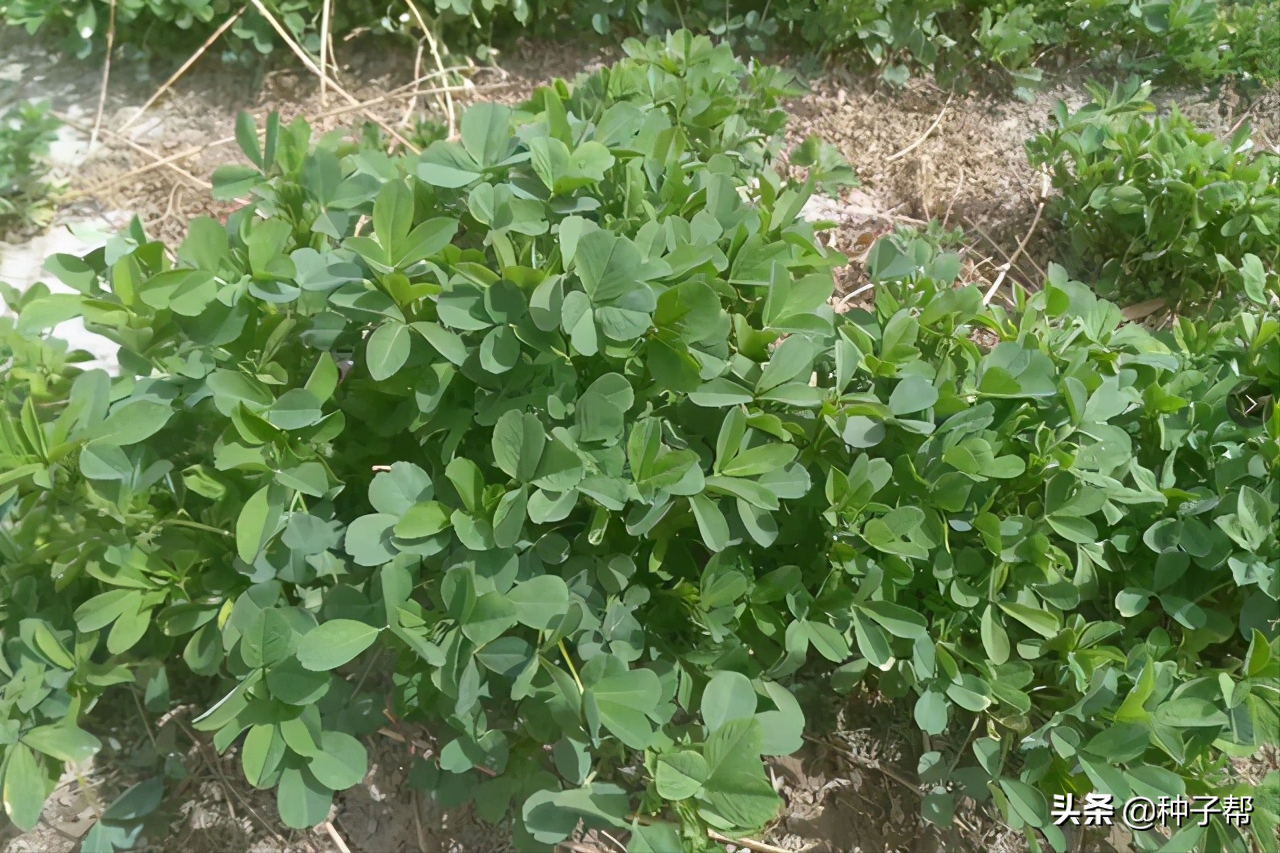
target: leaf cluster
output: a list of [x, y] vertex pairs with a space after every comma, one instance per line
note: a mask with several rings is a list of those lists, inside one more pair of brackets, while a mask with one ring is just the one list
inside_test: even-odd
[[[916, 72], [936, 74], [942, 81], [970, 84], [982, 78], [1004, 80], [1018, 96], [1029, 99], [1040, 83], [1045, 60], [1084, 61], [1098, 67], [1214, 84], [1224, 79], [1268, 85], [1280, 79], [1280, 60], [1270, 46], [1280, 34], [1280, 9], [1275, 4], [1248, 0], [1142, 0], [1132, 3], [1073, 0], [1067, 2], [988, 0], [819, 0], [693, 0], [420, 0], [411, 11], [361, 0], [336, 5], [330, 28], [337, 35], [358, 31], [399, 38], [420, 38], [419, 15], [444, 45], [486, 58], [490, 49], [522, 35], [577, 36], [589, 31], [602, 35], [662, 35], [679, 27], [706, 34], [752, 52], [765, 52], [785, 40], [798, 38], [814, 53], [871, 65], [892, 85], [902, 85]], [[122, 49], [141, 55], [194, 46], [236, 7], [230, 0], [119, 0], [114, 11]], [[0, 19], [33, 32], [43, 30], [64, 38], [68, 52], [83, 58], [103, 45], [107, 19], [97, 0], [11, 0], [0, 4]], [[318, 55], [322, 0], [277, 0], [268, 7], [294, 38], [314, 55]], [[272, 52], [279, 38], [267, 20], [251, 8], [232, 28], [227, 58], [245, 60]]]
[[9, 227], [47, 224], [53, 212], [49, 202], [54, 189], [48, 179], [48, 168], [44, 161], [60, 123], [49, 112], [49, 104], [24, 102], [0, 113], [0, 235]]
[[970, 82], [994, 75], [1005, 78], [1017, 96], [1029, 99], [1040, 83], [1046, 56], [1108, 69], [1127, 69], [1149, 75], [1183, 80], [1191, 78], [1210, 83], [1226, 78], [1267, 84], [1280, 78], [1275, 54], [1262, 48], [1264, 34], [1280, 28], [1280, 12], [1274, 4], [1211, 0], [1171, 3], [1157, 0], [1129, 3], [1101, 3], [1090, 0], [1010, 2], [987, 0], [919, 0], [905, 4], [888, 0], [857, 0], [853, 2], [820, 2], [815, 11], [802, 2], [774, 4], [774, 15], [824, 53], [843, 55], [852, 49], [865, 56], [887, 82], [900, 86], [916, 71], [934, 72], [940, 79]]
[[[782, 78], [684, 32], [626, 46], [628, 57], [569, 86], [557, 81], [517, 107], [478, 103], [462, 115], [459, 138], [398, 158], [270, 119], [261, 142], [248, 120], [238, 133], [248, 164], [218, 171], [215, 192], [249, 202], [225, 221], [195, 219], [173, 258], [137, 224], [87, 257], [54, 256], [47, 268], [73, 292], [10, 294], [18, 320], [0, 322], [13, 365], [0, 382], [0, 787], [10, 819], [30, 827], [63, 766], [99, 749], [82, 724], [106, 691], [135, 689], [141, 672], [181, 667], [218, 688], [195, 723], [222, 753], [236, 746], [247, 781], [272, 790], [288, 826], [312, 826], [369, 767], [363, 742], [384, 709], [431, 726], [441, 747], [413, 776], [443, 804], [473, 799], [482, 818], [507, 825], [520, 850], [549, 850], [584, 825], [628, 834], [630, 851], [701, 850], [710, 830], [730, 836], [760, 832], [781, 809], [762, 759], [799, 750], [807, 718], [796, 696], [807, 685], [846, 693], [862, 682], [909, 703], [923, 732], [978, 731], [956, 754], [924, 756], [925, 816], [947, 823], [958, 795], [993, 803], [1033, 844], [1066, 850], [1046, 797], [1090, 788], [1123, 796], [1238, 791], [1226, 759], [1275, 738], [1280, 688], [1276, 508], [1280, 503], [1280, 407], [1231, 408], [1275, 379], [1280, 319], [1259, 307], [1219, 325], [1188, 321], [1164, 338], [1124, 323], [1118, 309], [1054, 266], [1044, 290], [1007, 313], [956, 282], [956, 256], [891, 240], [875, 248], [875, 310], [835, 314], [830, 254], [799, 213], [818, 182], [848, 179], [847, 168], [809, 142], [806, 175], [779, 177]], [[120, 375], [84, 369], [44, 332], [71, 316], [119, 343]], [[1183, 829], [1183, 849], [1244, 850], [1246, 831], [1219, 821]]]
[[1280, 253], [1280, 155], [1253, 149], [1248, 123], [1242, 124], [1227, 141], [1199, 130], [1174, 108], [1168, 116], [1153, 116], [1149, 85], [1133, 78], [1108, 90], [1092, 84], [1093, 102], [1072, 113], [1061, 101], [1054, 109], [1054, 126], [1026, 144], [1031, 164], [1050, 168], [1054, 185], [1061, 193], [1054, 206], [1069, 238], [1072, 272], [1096, 279], [1098, 292], [1125, 304], [1159, 296], [1183, 310], [1222, 300], [1230, 304], [1242, 299], [1264, 306], [1277, 294], [1277, 269]]

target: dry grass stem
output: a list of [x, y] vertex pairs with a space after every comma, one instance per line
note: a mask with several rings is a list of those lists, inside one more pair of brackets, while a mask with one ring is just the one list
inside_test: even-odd
[[331, 12], [332, 0], [324, 0], [322, 10], [319, 69], [320, 73], [320, 99], [322, 107], [327, 106], [327, 72], [331, 40]]
[[[267, 21], [289, 48], [303, 63], [311, 71], [324, 80], [327, 76], [260, 0], [250, 0], [254, 7]], [[420, 154], [420, 150], [380, 118], [365, 108], [367, 105], [358, 100], [337, 83], [330, 81], [335, 91], [369, 119], [412, 152]]]
[[116, 0], [110, 0], [109, 9], [109, 21], [106, 36], [106, 49], [102, 76], [96, 115], [89, 141], [88, 150], [92, 151], [96, 144], [102, 124], [111, 68], [111, 59], [114, 43], [116, 8]]
[[[405, 0], [417, 23], [422, 30], [426, 39], [440, 75], [447, 75], [439, 49], [438, 43], [431, 29], [426, 23], [424, 17], [413, 0]], [[456, 115], [451, 92], [446, 90], [443, 94], [443, 106], [447, 119], [448, 138], [453, 139], [456, 132]]]
[[346, 843], [342, 836], [338, 831], [331, 820], [324, 821], [323, 827], [330, 838], [341, 853], [351, 853], [351, 849]]
[[243, 7], [228, 18], [157, 90], [117, 131], [122, 134], [135, 122], [187, 72], [208, 50], [246, 11], [247, 7]]
[[933, 122], [919, 138], [905, 148], [887, 157], [885, 162], [893, 162], [904, 157], [928, 139], [941, 122], [954, 96], [954, 91], [948, 97], [941, 110]]

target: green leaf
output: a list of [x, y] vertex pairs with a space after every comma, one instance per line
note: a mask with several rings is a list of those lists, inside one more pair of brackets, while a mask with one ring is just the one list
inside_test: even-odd
[[892, 654], [889, 637], [881, 626], [867, 616], [859, 609], [855, 609], [852, 614], [854, 626], [855, 637], [859, 651], [874, 665], [880, 668], [886, 667], [892, 659]]
[[946, 730], [948, 719], [948, 704], [945, 697], [942, 693], [929, 689], [922, 693], [916, 702], [914, 710], [914, 718], [918, 727], [928, 735], [939, 735]]
[[927, 636], [928, 625], [924, 617], [918, 612], [904, 606], [884, 601], [869, 601], [861, 604], [861, 610], [878, 623], [894, 636], [913, 640]]
[[973, 675], [962, 674], [951, 684], [947, 686], [946, 693], [947, 697], [964, 709], [976, 713], [980, 712], [991, 706], [990, 688], [985, 682]]
[[277, 791], [277, 806], [281, 819], [286, 826], [295, 829], [308, 829], [327, 820], [334, 793], [318, 781], [308, 769], [287, 768], [282, 772]]
[[236, 524], [236, 543], [238, 556], [246, 563], [252, 564], [278, 531], [282, 515], [282, 507], [273, 499], [276, 495], [276, 490], [267, 485], [254, 493], [245, 503], [241, 509]]
[[782, 805], [781, 799], [773, 788], [762, 765], [757, 768], [742, 768], [720, 769], [706, 781], [701, 798], [710, 810], [733, 825], [745, 829], [752, 829], [763, 826], [774, 819]]
[[78, 763], [86, 761], [101, 749], [101, 741], [68, 721], [56, 724], [36, 727], [23, 734], [21, 739], [23, 743], [35, 750], [65, 762]]
[[547, 630], [567, 611], [570, 596], [568, 587], [562, 579], [553, 575], [544, 575], [518, 583], [507, 593], [507, 597], [515, 606], [515, 615], [520, 624], [538, 630]]
[[414, 204], [413, 193], [403, 181], [387, 181], [379, 192], [375, 200], [372, 217], [373, 230], [379, 243], [383, 247], [385, 260], [391, 262], [393, 249], [410, 233], [414, 212]]
[[547, 438], [541, 422], [536, 415], [512, 410], [505, 413], [493, 427], [492, 446], [495, 462], [502, 471], [512, 478], [524, 484], [533, 480], [538, 470]]
[[653, 671], [645, 669], [634, 669], [615, 675], [606, 677], [587, 688], [584, 698], [589, 707], [594, 707], [599, 723], [624, 744], [634, 749], [647, 749], [653, 736], [653, 725], [647, 715], [654, 711], [662, 695], [661, 682]]
[[363, 566], [379, 566], [393, 559], [396, 553], [391, 543], [392, 532], [399, 519], [393, 514], [374, 514], [359, 517], [347, 527], [345, 539], [345, 548], [357, 564]]
[[393, 464], [389, 471], [382, 471], [375, 476], [369, 487], [369, 496], [370, 502], [378, 513], [396, 516], [403, 516], [415, 506], [432, 498], [434, 491], [431, 478], [423, 469], [413, 463], [401, 461]]
[[511, 370], [520, 362], [521, 346], [519, 339], [511, 327], [503, 325], [495, 327], [489, 331], [481, 342], [479, 353], [480, 364], [488, 372], [495, 375], [505, 373]]
[[461, 366], [465, 363], [468, 353], [466, 346], [459, 335], [435, 323], [423, 322], [416, 322], [411, 324], [411, 328], [418, 333], [442, 356], [456, 366]]
[[712, 551], [719, 552], [728, 547], [730, 533], [727, 522], [716, 501], [702, 494], [690, 496], [689, 500], [703, 543]]
[[706, 382], [688, 394], [688, 399], [695, 405], [707, 408], [720, 408], [750, 403], [753, 399], [751, 392], [731, 380], [722, 377]]
[[143, 442], [160, 432], [172, 417], [173, 411], [168, 404], [146, 399], [129, 402], [114, 411], [90, 432], [90, 440], [97, 442], [124, 447]]
[[397, 538], [409, 540], [431, 537], [451, 527], [450, 512], [448, 507], [437, 501], [425, 501], [411, 506], [392, 530]]
[[621, 788], [611, 784], [596, 782], [580, 788], [561, 791], [539, 790], [527, 799], [522, 809], [524, 826], [538, 843], [554, 845], [567, 838], [582, 821], [587, 827], [622, 828], [631, 811], [629, 797]]
[[250, 161], [261, 169], [266, 167], [258, 141], [257, 128], [251, 115], [247, 112], [242, 111], [237, 114], [235, 124], [235, 138], [241, 150]]
[[10, 747], [6, 750], [3, 785], [3, 800], [6, 813], [17, 827], [28, 832], [33, 831], [39, 822], [48, 787], [45, 776], [31, 750], [21, 743]]
[[513, 144], [513, 138], [510, 130], [512, 110], [504, 105], [488, 102], [482, 102], [469, 107], [462, 116], [459, 129], [463, 148], [480, 166], [487, 168], [497, 165], [506, 157]]
[[1227, 717], [1212, 703], [1204, 699], [1184, 697], [1165, 702], [1158, 705], [1153, 713], [1154, 720], [1159, 724], [1176, 728], [1212, 728], [1226, 725]]
[[676, 826], [669, 823], [650, 823], [642, 824], [637, 821], [630, 825], [631, 838], [628, 843], [627, 853], [668, 853], [682, 849], [682, 843]]
[[492, 591], [478, 597], [462, 628], [463, 634], [475, 644], [477, 648], [481, 648], [501, 636], [508, 630], [517, 624], [517, 607], [506, 596], [496, 591]]
[[798, 335], [792, 335], [778, 345], [756, 384], [756, 393], [762, 394], [802, 376], [804, 372], [810, 369], [814, 358], [814, 349], [809, 339]]
[[745, 764], [758, 763], [763, 737], [761, 723], [755, 718], [728, 721], [708, 736], [704, 747], [703, 754], [712, 773], [718, 772], [721, 767], [741, 767]]
[[321, 735], [319, 752], [310, 757], [309, 770], [321, 785], [334, 790], [344, 790], [360, 783], [368, 771], [368, 753], [363, 744], [352, 735], [336, 731], [324, 731]]
[[263, 788], [277, 769], [285, 754], [286, 746], [277, 726], [273, 724], [252, 726], [245, 738], [241, 750], [241, 763], [246, 780], [255, 788]]
[[423, 260], [436, 256], [451, 243], [457, 232], [460, 223], [455, 219], [444, 217], [438, 217], [420, 223], [406, 236], [396, 244], [391, 260], [397, 268], [405, 269]]
[[469, 170], [446, 164], [425, 161], [418, 164], [416, 172], [418, 178], [430, 185], [448, 189], [455, 189], [467, 186], [479, 180], [482, 176], [480, 172]]
[[603, 442], [610, 446], [621, 439], [625, 414], [634, 404], [634, 393], [629, 382], [619, 374], [608, 373], [595, 380], [579, 398], [576, 409], [576, 417], [579, 427], [579, 440], [585, 442]]
[[162, 802], [164, 793], [164, 779], [160, 777], [152, 777], [129, 788], [106, 807], [102, 814], [102, 820], [123, 823], [140, 820], [148, 815], [153, 814]]
[[382, 381], [394, 375], [404, 366], [410, 354], [409, 327], [399, 322], [387, 321], [377, 327], [369, 338], [366, 351], [366, 361], [371, 377], [377, 381]]
[[688, 749], [678, 752], [660, 755], [656, 760], [655, 784], [658, 794], [668, 801], [679, 801], [696, 795], [709, 775], [709, 770], [706, 760], [699, 754]]
[[1146, 726], [1138, 723], [1127, 723], [1121, 722], [1113, 725], [1094, 736], [1085, 745], [1084, 749], [1103, 760], [1116, 764], [1125, 763], [1138, 759], [1144, 754], [1150, 742], [1149, 731]]
[[1099, 536], [1096, 526], [1087, 519], [1079, 517], [1062, 515], [1048, 515], [1046, 520], [1052, 529], [1061, 536], [1069, 541], [1080, 544], [1091, 544], [1098, 541]]
[[983, 612], [981, 619], [980, 633], [983, 646], [992, 663], [998, 666], [1008, 662], [1010, 654], [1010, 642], [1002, 624], [998, 621], [992, 608], [989, 604]]
[[238, 404], [242, 404], [252, 411], [261, 411], [273, 402], [273, 395], [264, 385], [247, 376], [230, 370], [219, 369], [212, 372], [206, 379], [206, 384], [213, 395], [214, 405], [222, 415], [230, 417]]
[[1044, 610], [1017, 603], [1000, 603], [999, 607], [1007, 614], [1047, 639], [1054, 639], [1062, 628], [1060, 621], [1056, 616]]
[[1007, 778], [1001, 778], [999, 784], [1014, 811], [1023, 822], [1037, 828], [1046, 826], [1050, 818], [1047, 801], [1043, 794], [1024, 782]]
[[939, 397], [938, 392], [929, 381], [917, 376], [908, 376], [898, 383], [892, 393], [888, 402], [890, 411], [896, 416], [922, 411], [931, 407], [936, 403]]
[[331, 670], [349, 662], [371, 646], [380, 632], [377, 628], [349, 619], [333, 619], [324, 622], [299, 639], [296, 653], [299, 661], [305, 669], [317, 672]]
[[319, 424], [324, 417], [318, 400], [305, 390], [295, 388], [286, 392], [272, 404], [265, 414], [268, 421], [275, 426], [284, 430], [299, 430]]
[[733, 477], [748, 477], [771, 473], [787, 466], [798, 455], [796, 446], [777, 443], [768, 443], [739, 452], [721, 469], [721, 473]]
[[293, 657], [271, 667], [266, 676], [266, 682], [273, 698], [290, 705], [301, 706], [313, 704], [327, 693], [331, 685], [331, 679], [327, 672], [313, 672], [306, 669]]
[[802, 748], [805, 723], [804, 714], [798, 702], [788, 689], [779, 684], [767, 681], [764, 684], [765, 690], [778, 709], [765, 711], [756, 714], [755, 718], [759, 723], [764, 736], [760, 749], [763, 755], [791, 755]]
[[269, 608], [259, 612], [254, 621], [241, 637], [240, 650], [246, 664], [253, 668], [269, 667], [289, 657], [297, 646], [299, 639], [289, 622], [281, 611], [275, 608]]
[[728, 721], [754, 717], [757, 706], [757, 697], [750, 680], [745, 676], [736, 672], [724, 671], [714, 675], [704, 691], [701, 703], [701, 713], [709, 731], [714, 731]]

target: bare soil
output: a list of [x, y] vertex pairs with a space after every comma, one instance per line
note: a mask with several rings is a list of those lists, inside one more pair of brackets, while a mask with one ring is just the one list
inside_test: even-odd
[[[246, 109], [259, 119], [276, 109], [284, 121], [306, 115], [318, 132], [374, 120], [402, 130], [413, 109], [446, 120], [439, 96], [409, 97], [402, 87], [431, 70], [410, 51], [388, 49], [386, 42], [339, 44], [337, 79], [367, 109], [353, 110], [333, 90], [322, 96], [316, 80], [281, 49], [261, 69], [231, 68], [210, 52], [140, 117], [136, 113], [176, 66], [149, 68], [119, 62], [112, 72], [96, 146], [87, 147], [96, 119], [102, 68], [61, 58], [13, 31], [0, 31], [0, 108], [22, 98], [49, 99], [68, 125], [54, 158], [68, 186], [56, 227], [92, 221], [118, 227], [123, 213], [138, 214], [151, 234], [176, 244], [191, 217], [229, 213], [231, 206], [210, 200], [208, 178], [215, 166], [241, 159], [232, 139], [235, 114]], [[1025, 160], [1023, 142], [1044, 127], [1055, 100], [1078, 106], [1087, 98], [1080, 80], [1066, 79], [1027, 104], [988, 94], [948, 93], [921, 79], [901, 91], [836, 69], [809, 81], [811, 92], [788, 105], [795, 142], [814, 132], [837, 145], [855, 168], [862, 186], [820, 206], [822, 216], [838, 222], [830, 242], [854, 260], [838, 274], [842, 292], [854, 292], [866, 284], [859, 260], [875, 239], [898, 225], [936, 221], [967, 233], [965, 277], [991, 281], [1020, 242], [1027, 246], [1007, 277], [1025, 287], [1036, 288], [1053, 247], [1053, 225], [1044, 216], [1027, 239], [1047, 189]], [[385, 729], [367, 740], [374, 765], [364, 783], [339, 796], [328, 828], [301, 833], [285, 829], [275, 816], [274, 793], [254, 790], [243, 778], [234, 748], [221, 758], [185, 725], [181, 713], [154, 731], [139, 716], [122, 715], [103, 734], [108, 747], [95, 763], [65, 777], [36, 832], [0, 838], [3, 853], [71, 853], [107, 802], [167, 757], [186, 773], [179, 796], [150, 833], [153, 850], [327, 853], [331, 851], [454, 853], [511, 850], [507, 834], [463, 810], [442, 810], [406, 783], [415, 756], [430, 758], [434, 747], [428, 732]], [[764, 841], [796, 853], [1017, 851], [1026, 843], [970, 803], [961, 806], [954, 826], [942, 830], [920, 821], [916, 764], [925, 747], [951, 754], [965, 746], [968, 732], [923, 744], [906, 707], [872, 695], [859, 695], [811, 722], [822, 738], [770, 767], [787, 810]], [[616, 48], [529, 42], [517, 44], [493, 66], [468, 70], [469, 89], [452, 93], [455, 110], [480, 97], [514, 103], [554, 77], [569, 78], [618, 57]], [[1260, 146], [1280, 142], [1280, 93], [1273, 91], [1254, 103], [1186, 89], [1173, 94], [1184, 111], [1214, 130], [1226, 130], [1247, 114]], [[38, 279], [39, 243], [27, 245], [28, 269], [6, 272], [21, 288]], [[613, 840], [595, 836], [576, 840], [573, 850], [618, 853]], [[1090, 839], [1089, 849], [1105, 849], [1103, 839]], [[23, 248], [0, 244], [0, 256]]]

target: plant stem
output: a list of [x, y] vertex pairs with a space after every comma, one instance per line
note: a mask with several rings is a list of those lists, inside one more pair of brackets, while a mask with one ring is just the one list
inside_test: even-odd
[[233, 533], [225, 530], [200, 523], [183, 519], [168, 519], [163, 522], [164, 525], [170, 525], [181, 526], [218, 534], [228, 537], [234, 537]]
[[584, 688], [562, 638], [556, 642], [574, 681], [581, 693], [585, 692]]

